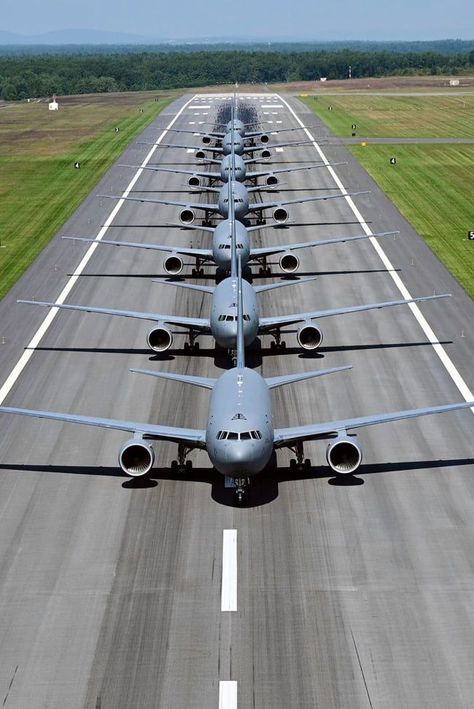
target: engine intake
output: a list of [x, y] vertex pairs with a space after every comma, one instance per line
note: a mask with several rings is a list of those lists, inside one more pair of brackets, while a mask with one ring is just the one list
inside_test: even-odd
[[195, 155], [196, 159], [201, 160], [205, 159], [206, 153], [202, 150], [196, 150]]
[[326, 455], [327, 461], [332, 470], [341, 474], [350, 474], [359, 468], [362, 461], [362, 449], [356, 441], [345, 436], [338, 436], [335, 441], [329, 444], [327, 448]]
[[302, 348], [306, 350], [316, 350], [321, 344], [323, 340], [323, 335], [320, 329], [313, 323], [304, 324], [298, 331], [297, 336], [297, 341]]
[[207, 135], [206, 135], [202, 137], [202, 142], [204, 145], [208, 145], [210, 144], [212, 139], [211, 136]]
[[281, 256], [279, 261], [280, 269], [286, 273], [293, 273], [297, 271], [299, 267], [300, 263], [299, 257], [290, 251], [288, 251]]
[[269, 186], [274, 186], [278, 185], [279, 180], [278, 179], [274, 174], [271, 174], [266, 177], [266, 184]]
[[288, 221], [289, 215], [288, 211], [283, 207], [277, 207], [273, 212], [273, 218], [276, 223], [284, 224]]
[[164, 259], [163, 265], [166, 272], [170, 275], [176, 276], [180, 274], [183, 268], [183, 260], [176, 254], [174, 253]]
[[263, 149], [261, 152], [261, 158], [264, 159], [269, 159], [271, 156], [271, 151], [268, 149]]
[[180, 219], [182, 223], [187, 224], [192, 224], [195, 220], [195, 215], [194, 211], [190, 208], [185, 208], [181, 210], [180, 215]]
[[201, 182], [198, 176], [193, 175], [193, 176], [190, 177], [188, 181], [189, 186], [196, 187], [197, 187], [201, 186]]
[[171, 346], [173, 342], [173, 336], [170, 330], [162, 324], [154, 327], [148, 332], [147, 341], [150, 348], [156, 352], [163, 352], [168, 350]]
[[119, 454], [119, 464], [122, 470], [128, 475], [132, 477], [138, 477], [146, 475], [150, 471], [153, 466], [155, 458], [154, 450], [151, 445], [142, 439], [132, 438], [127, 441], [121, 448]]
[[269, 142], [270, 138], [268, 134], [262, 134], [260, 137], [260, 141], [262, 144], [266, 144]]

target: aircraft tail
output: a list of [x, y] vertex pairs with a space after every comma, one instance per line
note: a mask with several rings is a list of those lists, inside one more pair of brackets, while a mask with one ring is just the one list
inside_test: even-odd
[[242, 275], [241, 258], [239, 254], [238, 261], [238, 275], [237, 280], [238, 284], [237, 313], [237, 348], [236, 367], [241, 369], [245, 367], [245, 348], [243, 326], [243, 305], [242, 282]]

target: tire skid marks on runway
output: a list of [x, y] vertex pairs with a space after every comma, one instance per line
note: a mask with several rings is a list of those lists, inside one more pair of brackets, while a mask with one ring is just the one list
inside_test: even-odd
[[[434, 349], [444, 367], [466, 402], [474, 400], [474, 395], [466, 383], [420, 310], [417, 304], [411, 303], [408, 306]], [[334, 169], [329, 165], [329, 161], [319, 145], [293, 109], [283, 97], [279, 97], [305, 132], [323, 161], [337, 186], [345, 197], [347, 203], [367, 236], [372, 235], [372, 231], [356, 206], [351, 197], [347, 195], [347, 191]], [[374, 248], [395, 284], [404, 299], [413, 298], [380, 244], [375, 238], [368, 239]], [[474, 414], [474, 407], [470, 411]]]
[[[8, 377], [0, 389], [0, 404], [2, 404], [16, 382], [58, 313], [60, 309], [52, 308], [46, 316]], [[156, 150], [155, 145], [149, 152], [122, 195], [99, 232], [95, 238], [96, 242], [102, 240], [119, 211], [125, 202], [123, 198], [128, 196], [143, 172], [143, 168], [147, 165]], [[87, 265], [97, 247], [95, 243], [88, 248], [86, 253], [56, 300], [56, 304], [63, 304]], [[160, 144], [167, 132], [183, 112], [197, 98], [194, 96], [186, 102], [163, 131], [155, 143]]]

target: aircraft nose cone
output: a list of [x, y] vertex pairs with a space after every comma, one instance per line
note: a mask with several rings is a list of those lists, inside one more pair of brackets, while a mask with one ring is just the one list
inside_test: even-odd
[[248, 476], [261, 471], [262, 467], [261, 457], [256, 445], [251, 442], [244, 442], [240, 441], [228, 445], [226, 452], [226, 462], [227, 474], [235, 476]]

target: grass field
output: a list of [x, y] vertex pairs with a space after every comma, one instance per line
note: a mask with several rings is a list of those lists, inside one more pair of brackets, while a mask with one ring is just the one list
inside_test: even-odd
[[446, 96], [401, 96], [339, 95], [337, 96], [313, 97], [309, 96], [301, 99], [323, 122], [327, 124], [336, 135], [344, 137], [351, 136], [353, 122], [357, 127], [357, 135], [365, 137], [383, 137], [404, 138], [408, 137], [437, 138], [453, 137], [457, 138], [474, 137], [474, 95]]
[[[142, 131], [178, 93], [156, 92], [136, 94], [117, 94], [77, 97], [61, 100], [58, 113], [49, 112], [47, 103], [25, 103], [9, 105], [0, 111], [0, 246], [0, 299], [7, 292], [61, 226], [71, 215], [132, 139]], [[81, 169], [74, 169], [74, 161], [81, 162]]]
[[[338, 136], [351, 135], [351, 123], [357, 124], [357, 134], [368, 138], [368, 146], [352, 145], [348, 147], [402, 213], [469, 294], [474, 298], [474, 242], [467, 240], [467, 232], [474, 229], [474, 180], [473, 176], [474, 144], [396, 144], [378, 145], [369, 143], [371, 137], [397, 138], [402, 137], [418, 137], [465, 138], [474, 136], [474, 96], [443, 96], [391, 97], [369, 96], [333, 96], [322, 99], [302, 99]], [[397, 164], [393, 167], [389, 163], [390, 156], [396, 156]], [[328, 105], [332, 105], [333, 110], [328, 112]]]

